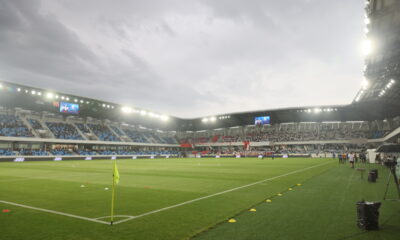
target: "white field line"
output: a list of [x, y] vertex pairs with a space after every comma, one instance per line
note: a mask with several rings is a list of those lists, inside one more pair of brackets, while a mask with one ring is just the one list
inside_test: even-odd
[[35, 210], [50, 213], [60, 215], [83, 220], [109, 225], [111, 223], [95, 219], [94, 219], [86, 217], [70, 214], [47, 209], [39, 208], [31, 206], [20, 204], [12, 202], [4, 201], [5, 200], [0, 200], [0, 203], [2, 203], [6, 204], [20, 207]]
[[[0, 182], [15, 182], [32, 180], [36, 179], [40, 180], [51, 179], [65, 181], [65, 179], [61, 179], [59, 178], [72, 177], [70, 178], [76, 177], [89, 176], [88, 173], [84, 173], [86, 174], [67, 175], [58, 175], [45, 177], [41, 176], [37, 177], [19, 176], [16, 177], [20, 178], [22, 179], [8, 179], [0, 180]], [[90, 176], [95, 175], [106, 174], [108, 173], [90, 173]], [[12, 177], [11, 175], [10, 177]]]
[[329, 162], [328, 162], [309, 167], [293, 171], [288, 173], [273, 177], [262, 180], [248, 184], [216, 193], [202, 197], [191, 200], [174, 205], [155, 210], [141, 214], [136, 216], [132, 216], [128, 218], [114, 222], [114, 224], [119, 224], [125, 222], [142, 217], [149, 215], [167, 210], [199, 201], [205, 199], [220, 195], [231, 192], [241, 189], [265, 182], [290, 175], [308, 170], [314, 168], [332, 163], [334, 163], [331, 161]]
[[[133, 217], [135, 216], [127, 215], [114, 215], [114, 217], [119, 217], [126, 218]], [[104, 216], [95, 218], [93, 219], [99, 219], [110, 218], [110, 216]]]

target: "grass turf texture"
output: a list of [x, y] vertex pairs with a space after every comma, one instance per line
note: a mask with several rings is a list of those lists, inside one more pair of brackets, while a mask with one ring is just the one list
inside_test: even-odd
[[[0, 239], [142, 239], [186, 239], [264, 200], [268, 197], [283, 191], [296, 184], [319, 175], [336, 166], [336, 162], [329, 159], [243, 159], [175, 159], [119, 160], [118, 165], [121, 177], [120, 183], [117, 187], [116, 215], [137, 215], [262, 180], [325, 163], [327, 164], [316, 167], [237, 190], [132, 220], [118, 225], [110, 226], [0, 203], [0, 209], [10, 209], [10, 213], [0, 213]], [[0, 163], [0, 200], [1, 200], [93, 218], [110, 215], [110, 191], [103, 190], [106, 187], [110, 188], [112, 169], [112, 161], [96, 161], [29, 162], [17, 163]], [[319, 183], [334, 188], [326, 191], [340, 191], [347, 182], [340, 182], [333, 186], [329, 183]], [[315, 205], [324, 205], [325, 198], [313, 198]], [[297, 187], [290, 193], [296, 203], [302, 199], [296, 199]], [[280, 221], [288, 221], [298, 216], [286, 214], [288, 218]], [[291, 199], [285, 194], [279, 200]], [[259, 208], [256, 213], [261, 215]], [[322, 215], [328, 214], [322, 211]]]
[[[299, 187], [294, 187], [292, 191], [285, 192], [282, 197], [274, 197], [271, 203], [264, 203], [254, 206], [257, 212], [246, 211], [234, 217], [235, 223], [224, 222], [209, 230], [195, 237], [194, 240], [208, 240], [215, 239], [222, 240], [226, 239], [233, 240], [250, 239], [254, 240], [263, 239], [330, 239], [334, 240], [351, 239], [369, 240], [392, 239], [400, 239], [400, 202], [390, 201], [383, 201], [384, 191], [386, 187], [388, 170], [380, 166], [359, 164], [359, 167], [376, 168], [380, 171], [377, 183], [368, 183], [366, 177], [360, 179], [360, 173], [351, 168], [346, 164], [334, 168], [305, 182]], [[362, 199], [369, 201], [378, 201], [382, 202], [380, 210], [380, 231], [366, 231], [357, 228], [356, 223], [357, 216], [356, 209], [356, 202]], [[394, 185], [393, 178], [390, 178], [389, 198], [395, 199], [397, 195]]]

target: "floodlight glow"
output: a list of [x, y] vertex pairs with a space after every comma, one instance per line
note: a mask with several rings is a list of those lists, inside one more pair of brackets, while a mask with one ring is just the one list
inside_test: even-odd
[[372, 44], [371, 40], [367, 39], [364, 39], [362, 43], [362, 51], [365, 56], [370, 54], [372, 51]]
[[43, 94], [40, 92], [38, 92], [37, 95], [41, 96]]
[[80, 103], [83, 103], [85, 101], [81, 100], [80, 99]]
[[69, 97], [66, 97], [66, 100], [69, 101]]
[[364, 20], [364, 22], [366, 25], [370, 24], [370, 20], [367, 16]]
[[54, 97], [53, 93], [50, 93], [50, 92], [46, 94], [46, 96], [48, 99], [52, 99]]
[[143, 110], [142, 111], [141, 109], [140, 114], [143, 116], [147, 115], [147, 112]]
[[169, 120], [169, 116], [165, 115], [161, 115], [160, 117], [162, 121], [168, 121]]
[[314, 108], [314, 113], [320, 113], [321, 111], [321, 109], [319, 108]]
[[17, 88], [17, 91], [20, 92], [21, 92], [21, 88]]
[[122, 112], [127, 113], [131, 113], [133, 110], [129, 107], [123, 107], [121, 108]]
[[207, 118], [203, 118], [202, 121], [203, 122], [205, 123], [209, 121], [209, 119]]
[[32, 95], [36, 95], [36, 91], [34, 90], [32, 90], [31, 93]]
[[106, 104], [102, 104], [102, 107], [106, 107]]
[[78, 99], [74, 99], [74, 102], [78, 102]]
[[367, 89], [369, 85], [369, 82], [364, 78], [362, 82], [362, 87], [363, 89]]
[[61, 99], [64, 100], [66, 98], [63, 96], [61, 96]]
[[3, 87], [2, 83], [1, 85], [0, 83], [0, 89], [4, 88]]
[[216, 117], [211, 117], [210, 120], [211, 122], [215, 122], [216, 121]]

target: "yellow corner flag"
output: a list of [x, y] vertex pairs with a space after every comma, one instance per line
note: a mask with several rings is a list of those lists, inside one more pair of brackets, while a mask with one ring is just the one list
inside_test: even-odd
[[120, 177], [116, 162], [115, 160], [114, 165], [113, 180], [115, 184], [118, 184], [119, 182]]
[[116, 158], [114, 161], [113, 176], [112, 191], [111, 208], [111, 220], [110, 224], [113, 225], [114, 217], [114, 211], [115, 193], [115, 184], [118, 184], [119, 182], [120, 177], [119, 172], [117, 167]]

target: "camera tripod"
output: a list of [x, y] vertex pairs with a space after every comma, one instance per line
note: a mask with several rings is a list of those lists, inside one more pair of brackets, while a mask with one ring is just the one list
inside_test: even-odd
[[[396, 167], [397, 166], [393, 165], [388, 168], [390, 168], [389, 175], [388, 175], [386, 188], [384, 196], [384, 200], [400, 201], [400, 191], [399, 180], [396, 174]], [[393, 176], [398, 194], [398, 199], [386, 199], [390, 183], [390, 179], [392, 175]]]

